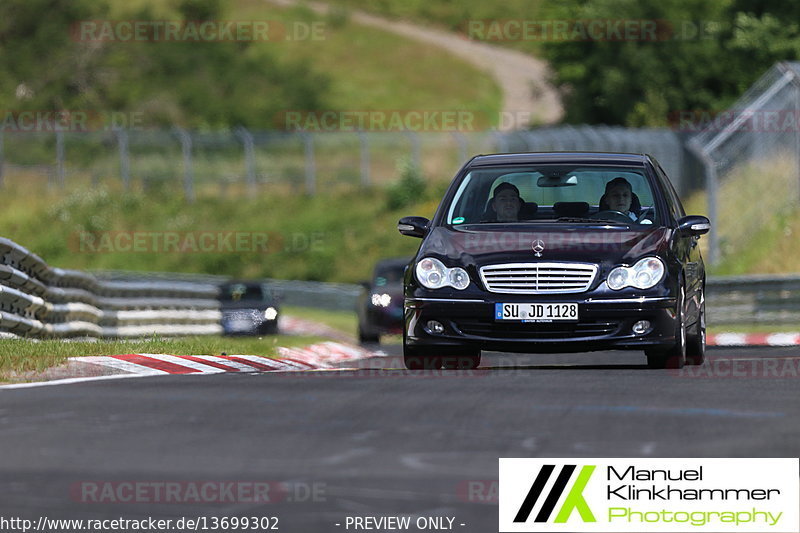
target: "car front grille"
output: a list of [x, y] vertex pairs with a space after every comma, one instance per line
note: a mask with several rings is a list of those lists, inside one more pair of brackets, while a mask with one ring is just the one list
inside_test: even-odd
[[517, 323], [491, 322], [483, 320], [474, 320], [462, 319], [455, 322], [456, 326], [463, 334], [496, 339], [517, 339], [521, 340], [530, 339], [573, 339], [605, 336], [613, 334], [619, 329], [621, 323], [614, 321], [582, 321], [578, 323]]
[[594, 264], [582, 263], [515, 263], [483, 266], [480, 270], [481, 278], [487, 290], [494, 293], [528, 294], [578, 293], [586, 291], [591, 285], [596, 275], [598, 267]]

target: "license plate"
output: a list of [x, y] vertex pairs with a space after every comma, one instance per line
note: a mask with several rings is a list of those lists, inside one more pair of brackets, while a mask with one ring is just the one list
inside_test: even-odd
[[229, 322], [229, 326], [231, 330], [236, 331], [245, 331], [250, 330], [253, 326], [252, 321], [243, 319], [234, 319]]
[[578, 303], [572, 303], [495, 303], [495, 320], [502, 321], [541, 322], [566, 321], [578, 321]]

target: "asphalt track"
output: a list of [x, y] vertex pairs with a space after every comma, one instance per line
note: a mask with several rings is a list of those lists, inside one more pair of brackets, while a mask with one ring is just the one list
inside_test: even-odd
[[[399, 370], [398, 347], [390, 347], [388, 356], [359, 362], [363, 369], [316, 372], [163, 376], [0, 391], [0, 518], [79, 518], [83, 519], [278, 516], [280, 532], [345, 532], [346, 516], [453, 516], [453, 531], [497, 532], [496, 483], [499, 457], [797, 457], [800, 452], [800, 348], [709, 348], [710, 362], [699, 370], [665, 371], [644, 369], [644, 356], [634, 352], [603, 352], [595, 354], [520, 356], [485, 353], [482, 369], [472, 372]], [[246, 496], [199, 498], [189, 492], [175, 493], [176, 502], [156, 493], [149, 484], [170, 483], [185, 488], [205, 483], [268, 483], [270, 502], [254, 502]], [[133, 496], [120, 490], [127, 483], [151, 488]], [[89, 489], [111, 490], [94, 504]]]

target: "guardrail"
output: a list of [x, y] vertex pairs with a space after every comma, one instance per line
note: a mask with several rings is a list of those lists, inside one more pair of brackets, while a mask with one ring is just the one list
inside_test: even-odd
[[88, 337], [119, 338], [149, 335], [201, 335], [222, 333], [219, 291], [216, 284], [171, 279], [103, 280], [89, 273], [51, 267], [37, 255], [8, 239], [0, 238], [0, 330], [20, 336], [43, 338]]
[[[121, 338], [151, 335], [201, 335], [222, 333], [218, 285], [229, 278], [221, 276], [157, 273], [104, 272], [92, 273], [50, 267], [37, 255], [8, 239], [0, 238], [0, 337], [13, 335], [42, 338], [89, 337]], [[708, 279], [706, 299], [709, 324], [771, 323], [800, 325], [800, 275], [748, 276], [712, 277]], [[362, 287], [354, 284], [264, 279], [283, 304], [334, 310], [353, 311]]]
[[[800, 329], [800, 275], [792, 276], [756, 276], [710, 277], [707, 281], [706, 303], [709, 323], [716, 325], [721, 324], [765, 323], [776, 324], [796, 324]], [[361, 286], [353, 284], [335, 284], [319, 282], [264, 280], [281, 296], [284, 303], [298, 306], [350, 311], [354, 310]]]
[[708, 278], [706, 300], [709, 323], [718, 324], [767, 323], [776, 324], [793, 324], [800, 328], [800, 275], [795, 275], [774, 276], [737, 276]]

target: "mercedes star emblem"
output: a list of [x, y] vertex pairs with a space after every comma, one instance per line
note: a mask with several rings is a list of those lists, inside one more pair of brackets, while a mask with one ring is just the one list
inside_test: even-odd
[[539, 239], [536, 239], [532, 244], [532, 248], [534, 252], [536, 257], [542, 257], [542, 252], [545, 248], [545, 244], [543, 240]]

